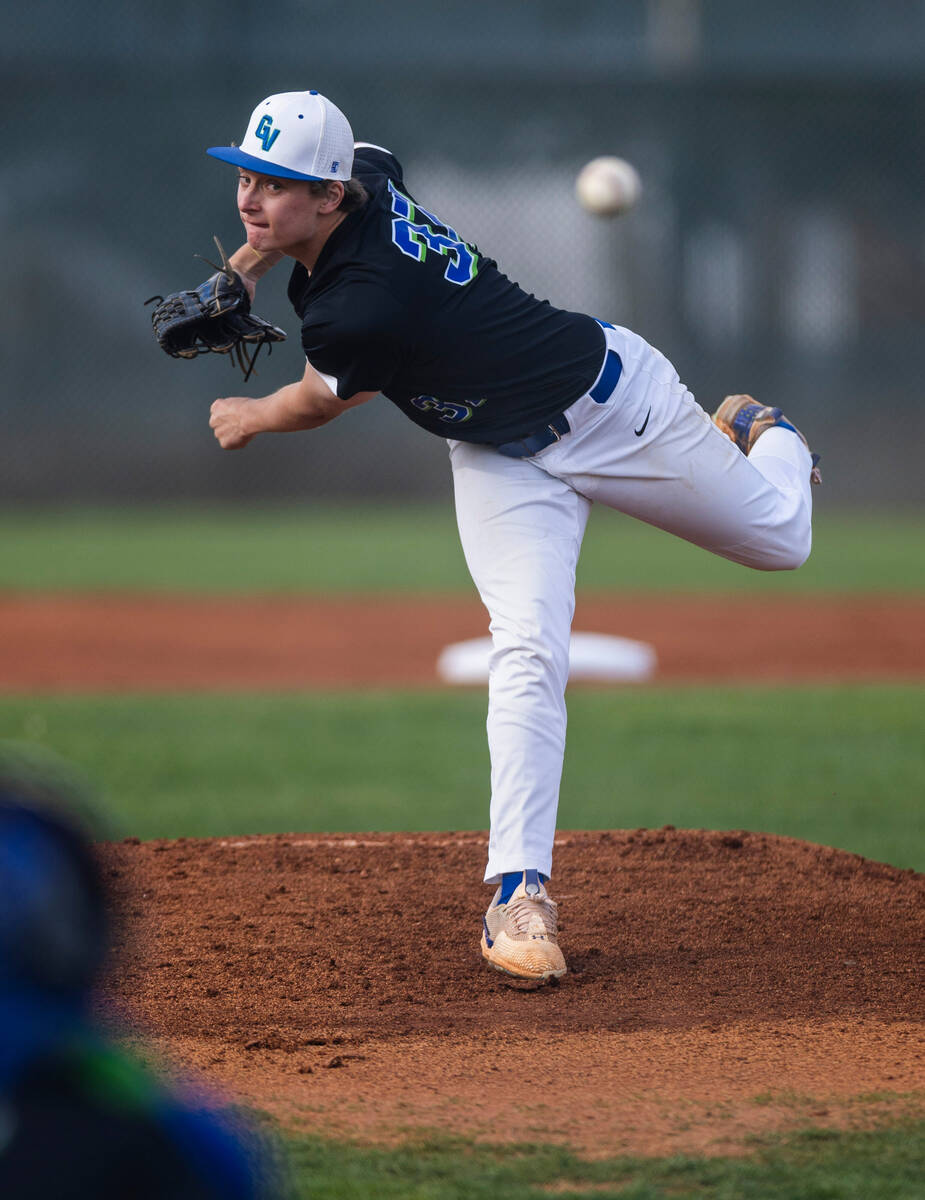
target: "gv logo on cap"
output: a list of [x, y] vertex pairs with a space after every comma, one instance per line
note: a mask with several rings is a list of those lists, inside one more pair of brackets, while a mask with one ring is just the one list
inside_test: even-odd
[[263, 145], [264, 151], [269, 152], [280, 132], [280, 129], [272, 129], [272, 119], [269, 114], [265, 114], [261, 119], [255, 131], [255, 136]]

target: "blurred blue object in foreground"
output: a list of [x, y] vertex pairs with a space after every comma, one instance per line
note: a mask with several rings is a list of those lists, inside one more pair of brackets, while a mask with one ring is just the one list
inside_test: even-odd
[[272, 1178], [271, 1156], [255, 1130], [226, 1110], [163, 1084], [96, 1027], [90, 1008], [91, 992], [106, 954], [111, 917], [89, 830], [66, 787], [0, 762], [0, 1195], [6, 1200], [118, 1200], [264, 1200], [281, 1195], [281, 1182]]

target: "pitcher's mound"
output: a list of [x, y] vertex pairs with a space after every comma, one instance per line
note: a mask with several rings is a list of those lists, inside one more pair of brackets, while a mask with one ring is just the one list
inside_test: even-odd
[[411, 1128], [436, 1126], [493, 1140], [558, 1140], [595, 1153], [731, 1148], [755, 1130], [871, 1119], [880, 1105], [919, 1103], [925, 1082], [921, 1029], [925, 877], [822, 847], [764, 834], [665, 830], [561, 834], [550, 892], [560, 903], [561, 941], [570, 969], [562, 984], [532, 992], [515, 991], [479, 964], [479, 921], [492, 891], [480, 884], [486, 837], [477, 834], [301, 835], [109, 845], [100, 850], [124, 915], [123, 945], [108, 988], [121, 1007], [187, 1065], [194, 1065], [239, 1095], [291, 1123], [357, 1136], [390, 1140]]

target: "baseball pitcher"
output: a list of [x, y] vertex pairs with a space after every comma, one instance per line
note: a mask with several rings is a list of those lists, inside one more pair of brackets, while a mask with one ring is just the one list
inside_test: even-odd
[[[498, 887], [483, 920], [481, 951], [488, 964], [514, 979], [538, 984], [564, 975], [567, 967], [557, 939], [557, 906], [547, 893], [566, 731], [565, 689], [577, 559], [590, 509], [598, 501], [736, 562], [762, 570], [796, 569], [808, 558], [811, 542], [811, 488], [819, 474], [804, 437], [778, 410], [743, 395], [727, 397], [711, 420], [662, 354], [630, 330], [540, 301], [503, 275], [494, 261], [415, 199], [392, 152], [356, 142], [344, 113], [315, 91], [271, 95], [255, 107], [241, 145], [213, 147], [207, 153], [237, 167], [237, 203], [247, 241], [200, 290], [168, 297], [154, 312], [154, 329], [167, 352], [190, 357], [203, 350], [258, 349], [283, 335], [249, 313], [256, 283], [281, 257], [295, 259], [288, 294], [299, 318], [306, 365], [302, 378], [265, 397], [224, 397], [211, 404], [211, 428], [223, 449], [239, 449], [260, 433], [312, 430], [381, 393], [418, 426], [448, 442], [460, 536], [469, 570], [489, 614], [492, 639], [488, 725], [491, 766], [490, 838], [484, 880]], [[228, 320], [245, 320], [243, 332], [225, 327]]]

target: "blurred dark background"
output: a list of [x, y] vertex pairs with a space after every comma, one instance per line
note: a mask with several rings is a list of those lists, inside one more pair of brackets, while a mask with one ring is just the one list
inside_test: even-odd
[[[923, 503], [921, 378], [925, 364], [925, 4], [918, 0], [784, 0], [756, 7], [733, 0], [538, 0], [509, 4], [279, 0], [268, 8], [237, 0], [150, 5], [6, 2], [0, 55], [3, 91], [0, 220], [7, 287], [1, 331], [4, 398], [0, 453], [0, 500], [25, 501], [446, 495], [450, 488], [445, 449], [380, 398], [317, 434], [262, 439], [241, 455], [222, 454], [207, 427], [208, 405], [216, 395], [264, 393], [302, 374], [297, 322], [285, 299], [286, 265], [263, 282], [255, 309], [291, 333], [246, 387], [224, 357], [174, 362], [156, 348], [144, 299], [198, 283], [209, 271], [191, 255], [212, 255], [213, 232], [231, 249], [240, 242], [232, 170], [204, 156], [205, 146], [241, 139], [252, 107], [267, 93], [316, 87], [345, 109], [357, 137], [390, 147], [403, 163], [410, 190], [531, 292], [633, 328], [664, 351], [708, 411], [728, 392], [747, 391], [785, 408], [823, 453], [828, 503], [879, 506]], [[590, 217], [574, 202], [573, 179], [583, 163], [598, 154], [619, 154], [638, 166], [645, 192], [635, 211], [613, 222]]]

